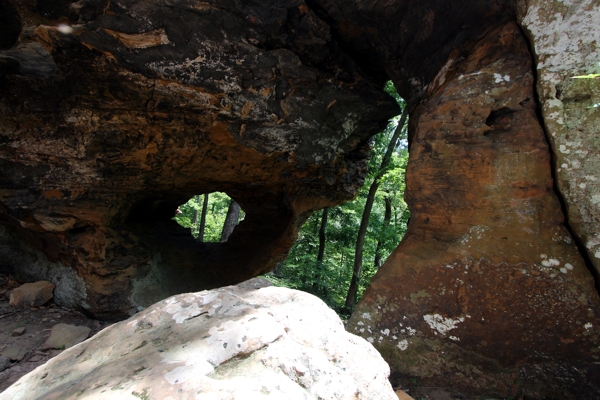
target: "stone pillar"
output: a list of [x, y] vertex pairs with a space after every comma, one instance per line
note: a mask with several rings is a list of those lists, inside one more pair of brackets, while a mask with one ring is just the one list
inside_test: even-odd
[[428, 89], [426, 99], [411, 113], [413, 130], [407, 174], [407, 199], [412, 215], [406, 237], [377, 274], [349, 322], [349, 330], [366, 338], [379, 349], [404, 387], [412, 386], [412, 378], [417, 378], [420, 386], [441, 386], [459, 389], [465, 394], [493, 394], [497, 396], [512, 396], [523, 392], [532, 397], [565, 396], [575, 398], [597, 398], [600, 394], [598, 381], [600, 354], [600, 302], [593, 279], [564, 223], [561, 207], [553, 188], [550, 151], [538, 117], [531, 58], [526, 40], [516, 23], [512, 22], [489, 31], [465, 60], [452, 56]]

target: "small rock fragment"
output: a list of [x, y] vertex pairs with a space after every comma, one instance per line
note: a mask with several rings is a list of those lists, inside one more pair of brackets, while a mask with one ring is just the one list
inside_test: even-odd
[[56, 325], [52, 328], [50, 336], [42, 347], [43, 350], [48, 349], [64, 349], [69, 348], [85, 340], [89, 336], [91, 329], [84, 326], [77, 326], [61, 323]]
[[25, 327], [19, 327], [21, 328], [17, 328], [12, 331], [11, 336], [15, 337], [16, 336], [22, 336], [26, 329]]
[[47, 281], [39, 281], [34, 283], [27, 283], [13, 290], [10, 295], [10, 305], [16, 307], [38, 307], [44, 304], [53, 297], [52, 293], [55, 287], [55, 285]]
[[26, 353], [26, 350], [22, 347], [18, 346], [14, 346], [8, 348], [2, 352], [2, 356], [7, 358], [11, 360], [12, 361], [21, 361], [24, 357]]
[[396, 393], [399, 400], [414, 400], [413, 397], [412, 397], [405, 392], [401, 390], [396, 391]]
[[10, 359], [6, 357], [2, 356], [0, 356], [0, 372], [6, 369], [10, 366]]

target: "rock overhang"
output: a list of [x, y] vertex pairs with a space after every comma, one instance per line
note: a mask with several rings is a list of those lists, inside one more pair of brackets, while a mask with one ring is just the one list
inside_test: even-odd
[[[202, 3], [180, 1], [167, 4], [139, 1], [121, 3], [81, 2], [72, 5], [67, 16], [61, 4], [48, 5], [47, 13], [19, 3], [25, 26], [18, 43], [2, 53], [18, 63], [0, 77], [3, 94], [2, 175], [2, 220], [11, 236], [23, 238], [59, 268], [67, 264], [87, 281], [87, 299], [80, 299], [86, 310], [96, 316], [127, 313], [130, 307], [149, 305], [131, 304], [132, 282], [169, 263], [184, 264], [170, 281], [191, 282], [185, 291], [232, 283], [266, 271], [280, 261], [295, 239], [296, 231], [310, 211], [355, 197], [364, 178], [369, 137], [380, 130], [398, 110], [396, 103], [371, 81], [331, 37], [329, 27], [300, 0], [279, 8], [273, 4]], [[228, 244], [202, 244], [185, 237], [183, 230], [170, 220], [177, 206], [194, 195], [218, 191], [228, 192], [249, 214]], [[167, 244], [181, 249], [180, 254], [163, 247]]]
[[[501, 1], [440, 2], [312, 0], [239, 4], [227, 1], [154, 3], [134, 0], [122, 3], [78, 2], [69, 16], [73, 32], [66, 34], [56, 27], [62, 5], [50, 1], [44, 13], [22, 4], [25, 26], [19, 43], [2, 55], [11, 59], [1, 76], [4, 132], [0, 138], [2, 220], [14, 238], [19, 235], [51, 261], [39, 263], [56, 272], [67, 265], [85, 280], [87, 309], [100, 317], [150, 303], [164, 295], [232, 283], [266, 270], [284, 257], [302, 220], [313, 210], [353, 197], [363, 180], [365, 144], [393, 112], [393, 103], [377, 88], [391, 77], [412, 111], [410, 133], [413, 169], [428, 158], [434, 166], [464, 139], [465, 130], [456, 131], [444, 144], [438, 139], [456, 127], [443, 120], [453, 109], [447, 101], [434, 111], [433, 136], [413, 148], [431, 97], [458, 79], [484, 36], [510, 21], [520, 21], [537, 61], [551, 55], [554, 44], [543, 32], [543, 17], [556, 5], [564, 23], [577, 29], [577, 7], [587, 10], [583, 22], [596, 18], [584, 1], [564, 5]], [[550, 78], [538, 62], [538, 98], [515, 98], [511, 104], [489, 104], [481, 114], [460, 119], [480, 122], [480, 131], [456, 156], [471, 157], [465, 149], [481, 139], [494, 145], [485, 151], [481, 170], [473, 159], [447, 180], [442, 174], [425, 185], [414, 180], [408, 198], [413, 214], [409, 235], [389, 264], [431, 260], [445, 253], [444, 265], [483, 263], [501, 281], [506, 275], [525, 287], [530, 279], [510, 262], [526, 258], [536, 272], [553, 274], [565, 285], [546, 282], [560, 293], [583, 291], [595, 303], [582, 255], [566, 240], [578, 240], [589, 249], [588, 262], [595, 254], [597, 230], [594, 196], [584, 197], [594, 187], [593, 168], [580, 177], [567, 151], [580, 152], [582, 144], [564, 141], [571, 133], [552, 123], [567, 103], [569, 113], [583, 93], [591, 99], [596, 89], [556, 85], [567, 73], [553, 70]], [[452, 207], [485, 202], [485, 189], [480, 196], [464, 185], [480, 174], [492, 174], [498, 149], [517, 145], [503, 134], [533, 109], [536, 101], [540, 101], [546, 131], [557, 159], [569, 161], [554, 168], [568, 211], [570, 233], [564, 231], [562, 210], [557, 206], [549, 159], [542, 132], [534, 146], [544, 164], [541, 182], [526, 176], [509, 187], [512, 199], [498, 205], [514, 217], [535, 220], [529, 229], [541, 235], [531, 243], [542, 249], [533, 256], [524, 248], [488, 244], [479, 249], [486, 260], [454, 258], [451, 250], [491, 234], [487, 224], [471, 223], [469, 215], [438, 215], [427, 196], [451, 181], [464, 192], [455, 200], [438, 196], [432, 202]], [[169, 210], [193, 195], [217, 190], [227, 192], [249, 212], [249, 219], [237, 229], [232, 241], [225, 245], [197, 244], [168, 220]], [[442, 305], [427, 287], [438, 276], [422, 274], [423, 288], [403, 288], [412, 305], [432, 304], [415, 317], [424, 328], [434, 326], [455, 334], [471, 320]], [[509, 86], [519, 79], [526, 85], [534, 80], [535, 68], [527, 79], [503, 72], [511, 66], [496, 65], [490, 86]], [[456, 357], [475, 357], [481, 349], [465, 336], [452, 335]], [[525, 203], [544, 197], [544, 218], [532, 214]], [[583, 68], [570, 47], [565, 52], [570, 68]], [[526, 172], [516, 159], [500, 175]], [[493, 377], [497, 360], [479, 359]], [[545, 250], [553, 242], [569, 260]], [[464, 308], [469, 293], [458, 291], [457, 304]], [[436, 246], [421, 246], [429, 235], [435, 236]], [[421, 338], [420, 350], [439, 345]], [[498, 344], [495, 352], [479, 352], [494, 356], [507, 350]], [[414, 350], [407, 337], [401, 346]], [[503, 235], [500, 241], [523, 241]], [[410, 357], [427, 359], [427, 351]], [[405, 300], [390, 301], [396, 309]], [[195, 20], [194, 29], [181, 22]], [[556, 234], [545, 229], [555, 223]]]

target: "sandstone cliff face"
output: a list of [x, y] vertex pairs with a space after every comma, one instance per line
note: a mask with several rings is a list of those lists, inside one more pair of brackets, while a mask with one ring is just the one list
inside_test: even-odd
[[[21, 14], [22, 32], [17, 43], [1, 53], [0, 98], [0, 213], [4, 266], [27, 278], [57, 280], [57, 297], [73, 306], [79, 304], [96, 317], [126, 316], [131, 307], [146, 306], [170, 294], [238, 282], [269, 270], [283, 258], [295, 239], [296, 231], [311, 210], [352, 198], [363, 181], [368, 140], [398, 110], [392, 99], [367, 80], [354, 62], [339, 49], [327, 26], [301, 1], [244, 4], [237, 2], [83, 1], [76, 3], [48, 2], [32, 5], [27, 2], [1, 3]], [[226, 244], [199, 244], [171, 220], [177, 206], [196, 194], [224, 190], [241, 205], [248, 215]], [[68, 276], [66, 286], [59, 281], [62, 275]]]
[[407, 235], [375, 277], [350, 321], [350, 330], [368, 338], [384, 355], [406, 386], [415, 375], [423, 386], [451, 386], [472, 394], [492, 393], [513, 397], [520, 390], [531, 396], [594, 398], [599, 395], [597, 354], [599, 345], [600, 303], [593, 279], [563, 221], [561, 207], [553, 188], [550, 152], [536, 112], [533, 71], [526, 41], [516, 23], [510, 22], [484, 35], [465, 60], [448, 59], [449, 68], [441, 71], [412, 115], [413, 133], [407, 177], [406, 198], [412, 213]]
[[537, 90], [548, 137], [553, 150], [556, 183], [566, 204], [568, 222], [575, 236], [596, 272], [596, 278], [600, 277], [600, 171], [600, 112], [600, 79], [576, 79], [572, 77], [600, 73], [600, 53], [597, 48], [600, 41], [600, 14], [596, 0], [560, 1], [522, 1], [519, 8], [519, 21], [530, 39], [536, 61], [537, 73]]
[[[0, 21], [6, 28], [0, 35], [0, 265], [32, 279], [52, 280], [58, 302], [81, 306], [98, 317], [120, 316], [171, 294], [238, 282], [267, 270], [284, 257], [302, 221], [313, 210], [352, 198], [365, 174], [366, 141], [394, 112], [394, 105], [378, 88], [391, 77], [411, 108], [407, 201], [413, 214], [406, 237], [375, 278], [350, 323], [350, 329], [372, 341], [390, 364], [397, 378], [453, 387], [475, 394], [513, 395], [520, 389], [530, 396], [598, 398], [600, 303], [591, 272], [598, 274], [600, 204], [597, 200], [599, 159], [598, 126], [599, 80], [577, 80], [570, 77], [598, 72], [600, 14], [595, 0], [544, 1], [426, 1], [300, 0], [250, 2], [222, 1], [120, 1], [40, 2], [1, 0]], [[171, 220], [175, 207], [194, 195], [218, 190], [228, 192], [248, 213], [227, 244], [198, 244]]]

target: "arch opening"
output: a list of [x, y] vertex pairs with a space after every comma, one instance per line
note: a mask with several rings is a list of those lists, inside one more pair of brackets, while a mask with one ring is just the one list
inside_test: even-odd
[[243, 221], [246, 215], [244, 211], [239, 204], [226, 193], [222, 192], [213, 192], [194, 196], [185, 203], [179, 206], [173, 219], [181, 226], [189, 229], [192, 236], [200, 242], [218, 242], [222, 243], [227, 242], [230, 236], [238, 225]]
[[347, 318], [364, 293], [371, 280], [404, 236], [410, 216], [410, 212], [404, 198], [406, 169], [408, 161], [408, 119], [407, 104], [398, 94], [392, 81], [388, 81], [383, 89], [394, 98], [403, 112], [389, 119], [386, 127], [369, 139], [369, 155], [368, 168], [364, 183], [355, 199], [313, 213], [300, 228], [297, 240], [290, 250], [288, 258], [265, 276], [277, 285], [300, 290], [317, 295], [343, 318]]

